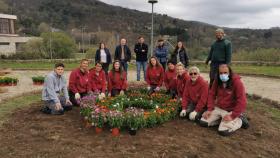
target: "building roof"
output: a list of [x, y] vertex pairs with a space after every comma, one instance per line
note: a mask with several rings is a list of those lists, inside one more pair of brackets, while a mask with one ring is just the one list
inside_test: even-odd
[[16, 20], [17, 18], [17, 16], [16, 15], [2, 14], [0, 12], [0, 18], [9, 19], [11, 19]]

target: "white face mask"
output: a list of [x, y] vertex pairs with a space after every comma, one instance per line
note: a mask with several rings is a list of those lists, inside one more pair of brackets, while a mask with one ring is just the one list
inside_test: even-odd
[[220, 78], [222, 82], [227, 82], [229, 79], [229, 74], [220, 74]]

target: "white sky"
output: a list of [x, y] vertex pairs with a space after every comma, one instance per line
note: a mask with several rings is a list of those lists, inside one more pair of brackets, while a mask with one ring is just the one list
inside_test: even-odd
[[[155, 5], [154, 10], [155, 12], [186, 20], [193, 20], [226, 27], [249, 28], [261, 28], [280, 27], [280, 0], [230, 0], [232, 1], [224, 0], [158, 0], [159, 2]], [[109, 4], [121, 6], [127, 8], [134, 9], [142, 11], [151, 12], [151, 4], [148, 3], [148, 0], [99, 0]]]

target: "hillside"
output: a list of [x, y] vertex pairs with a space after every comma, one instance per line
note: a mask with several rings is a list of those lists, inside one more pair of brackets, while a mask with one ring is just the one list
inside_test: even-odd
[[[40, 23], [44, 22], [51, 26], [65, 31], [74, 35], [73, 32], [81, 30], [82, 27], [85, 27], [85, 32], [90, 33], [105, 32], [107, 36], [113, 36], [117, 39], [123, 36], [134, 40], [137, 36], [142, 35], [148, 38], [150, 31], [150, 22], [151, 15], [147, 13], [111, 5], [106, 4], [97, 0], [65, 0], [61, 1], [53, 0], [0, 0], [4, 2], [10, 7], [3, 12], [17, 15], [19, 20], [17, 26], [19, 34], [35, 35], [39, 35], [38, 28]], [[214, 39], [214, 31], [217, 26], [210, 25], [205, 23], [193, 21], [186, 21], [174, 18], [164, 15], [157, 14], [155, 17], [155, 27], [156, 35], [163, 34], [168, 34], [173, 35], [180, 34], [179, 38], [186, 39], [188, 47], [197, 48], [208, 48]], [[232, 40], [235, 50], [240, 49], [254, 49], [259, 47], [266, 48], [280, 48], [280, 29], [278, 28], [262, 30], [225, 28], [228, 38]], [[109, 41], [109, 38], [101, 39], [102, 37], [96, 37], [94, 33], [94, 36], [89, 35], [89, 43], [97, 43], [101, 40]], [[76, 40], [77, 41], [81, 40], [79, 36], [75, 36]]]

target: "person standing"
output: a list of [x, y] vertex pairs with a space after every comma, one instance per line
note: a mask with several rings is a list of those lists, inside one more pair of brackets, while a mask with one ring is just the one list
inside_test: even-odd
[[165, 47], [164, 41], [163, 39], [159, 39], [158, 41], [158, 45], [155, 50], [154, 54], [159, 61], [165, 71], [166, 68], [166, 65], [168, 53], [168, 49], [166, 45]]
[[80, 67], [72, 71], [70, 75], [69, 82], [69, 92], [70, 100], [73, 104], [75, 106], [79, 106], [80, 99], [85, 96], [92, 93], [89, 81], [89, 71], [88, 69], [89, 65], [89, 61], [86, 59], [82, 59], [80, 63]]
[[207, 66], [210, 60], [211, 62], [210, 67], [210, 71], [209, 75], [210, 79], [210, 88], [212, 85], [218, 70], [220, 64], [230, 64], [231, 62], [232, 50], [232, 46], [230, 41], [226, 39], [224, 39], [225, 34], [223, 29], [219, 28], [220, 29], [217, 29], [215, 33], [216, 39], [216, 40], [212, 45], [207, 59], [205, 63], [206, 63]]
[[108, 75], [109, 65], [112, 63], [111, 56], [109, 49], [107, 48], [106, 47], [105, 43], [101, 42], [99, 46], [99, 48], [96, 52], [95, 59], [95, 63], [100, 63], [102, 64], [102, 68], [104, 71], [107, 77]]
[[134, 51], [136, 54], [136, 59], [137, 75], [137, 81], [140, 81], [141, 75], [141, 67], [143, 68], [144, 76], [144, 80], [145, 80], [147, 64], [148, 47], [148, 45], [144, 43], [144, 38], [140, 36], [138, 39], [138, 43], [136, 45], [135, 43]]
[[65, 77], [63, 76], [64, 70], [64, 64], [62, 63], [57, 63], [56, 65], [55, 63], [54, 71], [47, 75], [45, 79], [43, 88], [42, 93], [42, 100], [46, 103], [41, 111], [48, 114], [60, 115], [64, 114], [64, 111], [67, 111], [72, 109], [72, 104], [70, 100], [69, 101], [69, 96], [66, 83], [67, 83]]
[[186, 69], [189, 65], [189, 57], [187, 53], [187, 51], [184, 46], [182, 42], [183, 41], [179, 41], [177, 44], [177, 45], [172, 55], [171, 56], [171, 60], [172, 60], [177, 63], [182, 62], [180, 63], [184, 64], [184, 65]]
[[130, 62], [131, 58], [131, 52], [128, 46], [127, 45], [127, 40], [124, 38], [123, 37], [120, 41], [120, 45], [117, 46], [115, 50], [115, 55], [114, 59], [120, 61], [121, 67], [123, 67], [123, 68], [127, 75], [128, 66], [128, 62]]

